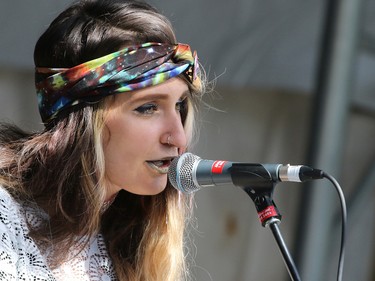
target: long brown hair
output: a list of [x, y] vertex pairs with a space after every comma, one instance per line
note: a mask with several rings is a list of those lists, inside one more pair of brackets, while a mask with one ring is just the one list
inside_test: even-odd
[[[129, 193], [124, 190], [120, 191], [112, 205], [103, 213], [102, 207], [106, 193], [103, 186], [104, 170], [104, 159], [102, 145], [102, 136], [106, 109], [109, 105], [111, 96], [97, 103], [76, 110], [60, 118], [52, 124], [48, 124], [42, 133], [27, 133], [14, 126], [2, 124], [0, 130], [0, 183], [19, 201], [34, 202], [49, 215], [49, 220], [45, 220], [36, 228], [32, 228], [30, 234], [42, 250], [53, 246], [53, 258], [50, 263], [51, 269], [62, 263], [73, 245], [77, 236], [90, 237], [100, 232], [106, 241], [107, 249], [112, 260], [119, 280], [183, 280], [185, 270], [184, 253], [184, 229], [189, 212], [188, 202], [190, 198], [177, 192], [169, 183], [163, 192], [154, 196], [142, 196]], [[118, 50], [123, 46], [148, 42], [176, 43], [175, 35], [169, 21], [155, 9], [147, 4], [138, 1], [104, 0], [89, 0], [78, 2], [69, 7], [56, 18], [38, 40], [33, 54], [36, 67], [48, 67], [67, 68]], [[185, 129], [190, 139], [193, 131], [193, 116], [203, 88], [196, 89], [188, 83], [191, 93], [187, 112], [183, 119]], [[37, 74], [36, 81], [44, 78], [41, 74]]]

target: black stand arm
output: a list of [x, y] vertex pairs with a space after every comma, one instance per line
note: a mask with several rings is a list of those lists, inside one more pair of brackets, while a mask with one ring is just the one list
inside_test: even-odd
[[300, 281], [301, 279], [299, 275], [298, 271], [288, 250], [286, 245], [282, 237], [278, 226], [279, 220], [271, 218], [267, 223], [266, 226], [268, 226], [271, 230], [276, 240], [283, 258], [285, 264], [288, 270], [291, 280]]

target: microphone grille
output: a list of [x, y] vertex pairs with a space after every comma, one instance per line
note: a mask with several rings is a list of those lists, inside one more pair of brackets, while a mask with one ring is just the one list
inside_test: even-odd
[[170, 183], [172, 184], [172, 186], [184, 193], [192, 193], [199, 190], [201, 186], [197, 186], [194, 182], [193, 178], [194, 168], [201, 158], [191, 153], [185, 153], [180, 156], [174, 159], [171, 164], [168, 175]]

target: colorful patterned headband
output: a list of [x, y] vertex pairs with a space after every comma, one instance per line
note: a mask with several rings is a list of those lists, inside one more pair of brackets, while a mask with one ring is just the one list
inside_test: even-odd
[[36, 83], [38, 102], [40, 114], [44, 123], [48, 123], [53, 119], [63, 110], [87, 102], [97, 101], [106, 96], [110, 95], [143, 88], [159, 84], [177, 75], [184, 74], [188, 80], [192, 83], [196, 80], [199, 69], [196, 53], [192, 54], [189, 45], [181, 44], [172, 45], [161, 43], [145, 43], [145, 44], [133, 46], [127, 48], [87, 62], [71, 68], [36, 68], [36, 73], [46, 73], [52, 75], [40, 82]]

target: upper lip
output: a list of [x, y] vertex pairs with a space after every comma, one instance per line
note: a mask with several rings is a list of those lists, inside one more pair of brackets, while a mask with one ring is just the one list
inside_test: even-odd
[[175, 158], [179, 156], [167, 156], [169, 157], [165, 157], [157, 159], [151, 160], [146, 160], [150, 162], [159, 161], [171, 161]]

